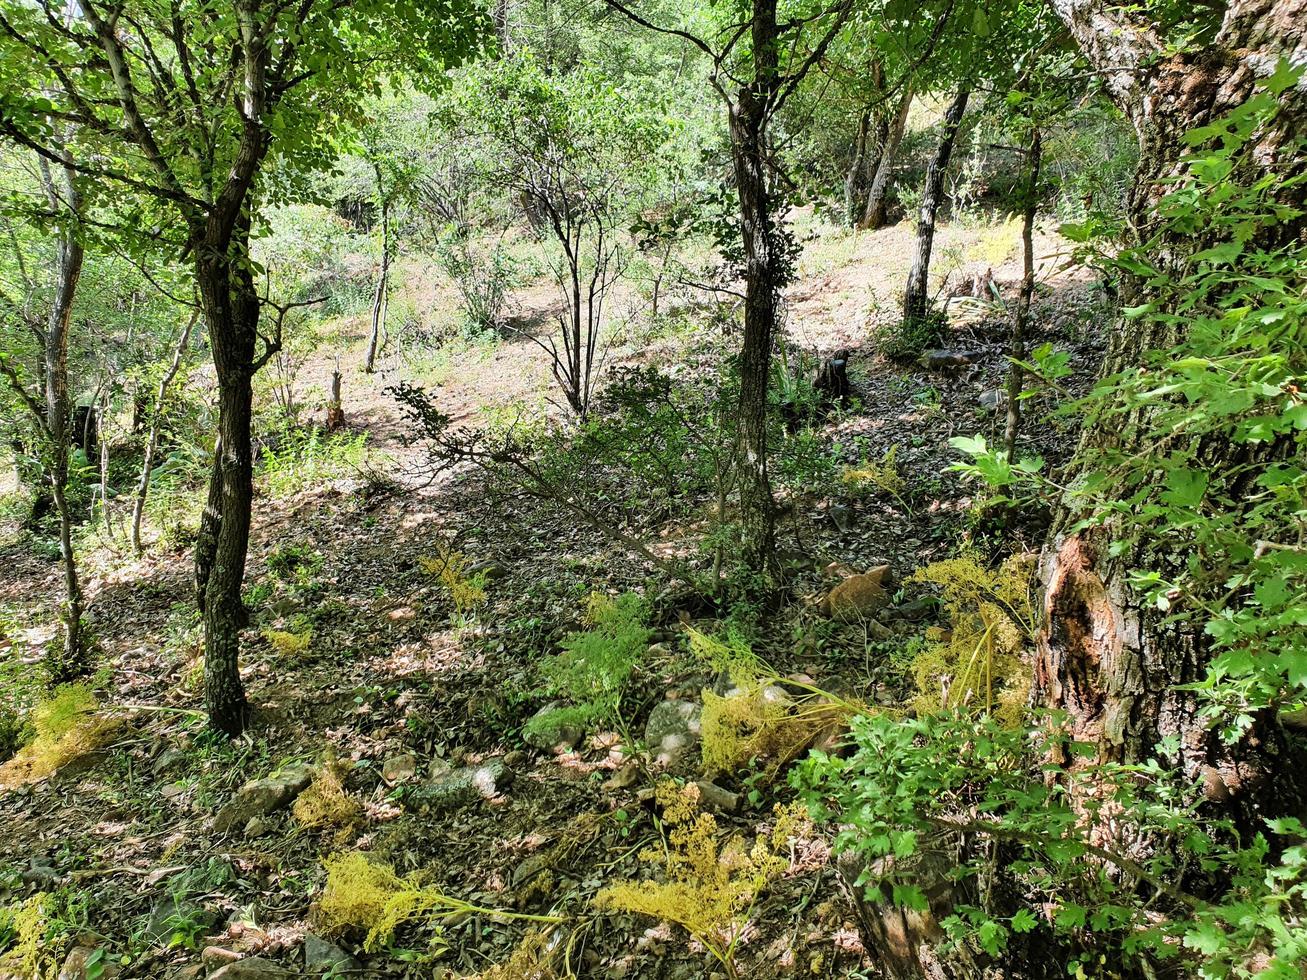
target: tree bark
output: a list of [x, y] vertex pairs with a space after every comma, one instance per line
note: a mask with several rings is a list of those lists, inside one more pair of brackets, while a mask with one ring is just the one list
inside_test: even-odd
[[154, 458], [157, 450], [163, 410], [168, 389], [179, 371], [193, 328], [199, 316], [198, 309], [186, 323], [174, 349], [172, 359], [156, 390], [145, 447], [141, 473], [133, 508], [130, 535], [133, 552], [138, 555], [143, 553], [141, 527], [150, 484]]
[[[1138, 549], [1114, 555], [1106, 529], [1074, 530], [1082, 514], [1064, 505], [1041, 557], [1045, 626], [1038, 643], [1034, 681], [1037, 704], [1066, 711], [1071, 737], [1098, 746], [1100, 758], [1133, 761], [1154, 755], [1162, 739], [1173, 736], [1179, 740], [1179, 764], [1186, 776], [1202, 778], [1212, 799], [1232, 804], [1235, 812], [1272, 801], [1276, 810], [1292, 804], [1301, 768], [1273, 758], [1283, 744], [1274, 730], [1260, 724], [1251, 739], [1228, 749], [1201, 723], [1195, 694], [1176, 687], [1204, 676], [1211, 647], [1199, 624], [1169, 622], [1158, 610], [1143, 606], [1125, 580], [1130, 569], [1165, 571], [1175, 556]], [[1054, 0], [1055, 9], [1091, 63], [1102, 72], [1115, 101], [1136, 127], [1142, 154], [1129, 201], [1134, 241], [1146, 241], [1156, 229], [1155, 203], [1164, 191], [1161, 181], [1177, 172], [1185, 147], [1181, 135], [1242, 104], [1283, 53], [1301, 49], [1307, 30], [1307, 0], [1237, 0], [1227, 6], [1221, 29], [1210, 43], [1196, 50], [1170, 55], [1147, 26], [1129, 22], [1124, 14], [1084, 0]], [[1289, 91], [1273, 131], [1259, 135], [1255, 165], [1267, 173], [1301, 173], [1307, 162], [1295, 139], [1307, 119], [1303, 94]], [[1151, 317], [1118, 321], [1110, 337], [1104, 374], [1140, 363], [1146, 351], [1170, 348], [1177, 340], [1183, 323], [1161, 325]], [[1093, 469], [1095, 452], [1108, 445], [1120, 451], [1145, 450], [1150, 429], [1143, 418], [1123, 432], [1119, 424], [1090, 427], [1084, 434], [1080, 455], [1084, 469]], [[1276, 448], [1223, 445], [1203, 449], [1212, 472], [1229, 472], [1233, 466], [1268, 464]], [[1281, 241], [1304, 232], [1304, 219], [1297, 216], [1275, 231]], [[1150, 299], [1146, 286], [1127, 283], [1131, 306]]]
[[1033, 246], [1033, 231], [1039, 203], [1039, 184], [1042, 159], [1042, 136], [1038, 125], [1033, 125], [1027, 157], [1028, 179], [1023, 210], [1022, 234], [1023, 276], [1014, 316], [1009, 356], [1010, 361], [1007, 385], [1007, 407], [1004, 441], [1008, 462], [1013, 461], [1021, 420], [1021, 395], [1024, 371], [1020, 364], [1026, 359], [1026, 332], [1035, 285], [1035, 268]]
[[911, 84], [906, 83], [896, 112], [888, 128], [885, 143], [879, 150], [862, 217], [857, 227], [864, 230], [875, 230], [885, 226], [889, 181], [905, 131], [913, 96]]
[[874, 172], [880, 161], [868, 161], [868, 141], [872, 139], [872, 126], [874, 121], [878, 131], [872, 145], [873, 153], [878, 148], [883, 149], [885, 139], [879, 131], [883, 127], [888, 133], [888, 124], [882, 116], [874, 119], [871, 109], [864, 109], [859, 117], [853, 155], [844, 181], [844, 208], [845, 220], [849, 227], [855, 227], [865, 205], [866, 177], [869, 171]]
[[225, 249], [206, 250], [197, 258], [196, 269], [203, 313], [208, 327], [219, 390], [219, 431], [209, 496], [196, 549], [197, 586], [205, 633], [205, 698], [211, 727], [233, 737], [242, 733], [248, 722], [249, 710], [239, 673], [240, 630], [246, 625], [241, 595], [250, 530], [253, 493], [251, 428], [252, 408], [252, 377], [257, 367], [255, 359], [260, 302], [247, 262], [248, 228], [243, 222]]
[[745, 263], [744, 330], [739, 364], [740, 382], [737, 424], [738, 428], [743, 561], [767, 583], [776, 575], [774, 500], [768, 465], [768, 396], [772, 350], [780, 300], [775, 241], [776, 232], [765, 169], [767, 98], [776, 70], [776, 0], [760, 0], [754, 4], [753, 34], [755, 57], [755, 85], [743, 87], [731, 107], [729, 122], [735, 178], [739, 200]]
[[381, 206], [382, 246], [381, 262], [371, 315], [371, 328], [365, 366], [365, 373], [373, 373], [376, 360], [382, 341], [388, 303], [388, 294], [391, 253], [389, 210], [389, 202], [383, 198]]
[[919, 214], [916, 252], [904, 295], [903, 316], [905, 323], [923, 320], [929, 314], [928, 277], [938, 207], [942, 196], [943, 182], [966, 108], [970, 93], [965, 85], [957, 93], [945, 112], [939, 145], [928, 167]]

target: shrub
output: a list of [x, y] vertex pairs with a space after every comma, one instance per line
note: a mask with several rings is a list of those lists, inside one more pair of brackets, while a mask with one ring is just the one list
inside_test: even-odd
[[36, 980], [54, 976], [57, 970], [57, 964], [47, 939], [47, 895], [39, 893], [14, 906], [0, 909], [0, 948], [9, 947], [0, 954], [0, 973]]
[[268, 629], [263, 632], [264, 637], [271, 647], [278, 658], [289, 661], [293, 661], [303, 656], [307, 651], [310, 645], [312, 637], [311, 629], [300, 632], [291, 632]]
[[892, 497], [911, 517], [911, 509], [906, 501], [908, 484], [898, 466], [896, 458], [897, 444], [888, 449], [878, 463], [864, 458], [860, 466], [846, 468], [842, 475], [843, 482], [853, 488], [862, 488], [869, 485]]
[[949, 322], [942, 311], [932, 309], [925, 316], [908, 319], [895, 319], [876, 326], [873, 331], [874, 340], [879, 350], [888, 358], [895, 361], [907, 361], [918, 357], [926, 351], [940, 346], [947, 334]]
[[424, 572], [437, 578], [449, 595], [459, 616], [467, 616], [486, 600], [486, 576], [484, 572], [470, 573], [469, 562], [464, 553], [453, 550], [451, 545], [444, 541], [436, 541], [437, 558], [421, 557], [419, 563]]

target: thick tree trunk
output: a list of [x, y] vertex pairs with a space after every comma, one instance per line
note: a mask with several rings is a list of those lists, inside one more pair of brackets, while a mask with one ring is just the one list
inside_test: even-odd
[[[63, 611], [64, 633], [62, 656], [52, 664], [52, 680], [61, 681], [86, 671], [81, 625], [84, 603], [72, 540], [73, 515], [67, 495], [71, 446], [68, 350], [74, 301], [84, 261], [84, 250], [73, 229], [62, 229], [58, 236], [55, 249], [55, 289], [47, 323], [43, 363], [45, 386], [45, 421], [49, 458], [47, 477], [59, 521], [60, 549], [64, 572], [65, 600]], [[42, 173], [53, 209], [69, 208], [75, 215], [80, 207], [80, 196], [71, 172], [65, 172], [61, 187], [56, 190], [50, 170], [43, 166]]]
[[[1179, 739], [1178, 763], [1187, 775], [1202, 778], [1213, 800], [1236, 802], [1236, 811], [1276, 796], [1283, 807], [1293, 798], [1287, 777], [1299, 769], [1272, 758], [1282, 744], [1275, 731], [1259, 725], [1254, 737], [1232, 748], [1224, 747], [1199, 718], [1196, 694], [1176, 687], [1202, 677], [1210, 657], [1209, 642], [1200, 625], [1170, 622], [1164, 614], [1143, 604], [1125, 580], [1129, 570], [1165, 571], [1178, 556], [1138, 549], [1114, 555], [1108, 529], [1074, 530], [1081, 513], [1066, 507], [1057, 519], [1041, 560], [1046, 624], [1039, 643], [1035, 671], [1036, 702], [1066, 712], [1071, 737], [1096, 745], [1102, 758], [1132, 761], [1153, 755], [1164, 738]], [[1186, 148], [1181, 135], [1244, 103], [1258, 78], [1273, 70], [1281, 53], [1302, 49], [1307, 29], [1307, 0], [1239, 0], [1227, 6], [1222, 28], [1210, 44], [1196, 51], [1168, 55], [1147, 28], [1117, 20], [1123, 15], [1085, 0], [1055, 0], [1054, 6], [1087, 57], [1104, 72], [1111, 93], [1138, 131], [1142, 156], [1130, 200], [1135, 241], [1147, 240], [1155, 229], [1155, 204]], [[1275, 130], [1259, 136], [1255, 165], [1281, 174], [1303, 171], [1307, 161], [1293, 140], [1307, 121], [1302, 91], [1287, 93]], [[1118, 321], [1110, 339], [1104, 373], [1142, 363], [1145, 352], [1173, 346], [1183, 322], [1163, 326], [1151, 317]], [[1146, 449], [1150, 428], [1143, 418], [1124, 430], [1119, 422], [1086, 430], [1081, 455], [1085, 469], [1093, 469], [1095, 452], [1106, 446], [1128, 453]], [[1212, 473], [1229, 472], [1236, 465], [1267, 464], [1276, 447], [1226, 444], [1204, 448], [1205, 462]], [[1275, 233], [1283, 239], [1304, 233], [1302, 217], [1288, 221]], [[1129, 283], [1131, 305], [1151, 299], [1145, 286]], [[1279, 789], [1269, 781], [1275, 768], [1280, 769]], [[1262, 460], [1248, 459], [1249, 451], [1267, 454]]]
[[382, 249], [381, 262], [371, 315], [371, 327], [364, 371], [369, 374], [374, 372], [376, 358], [380, 350], [387, 314], [391, 255], [389, 205], [388, 201], [383, 200], [381, 208], [382, 240]]
[[198, 309], [187, 322], [174, 349], [172, 359], [156, 390], [145, 447], [141, 473], [133, 508], [130, 533], [132, 547], [135, 554], [140, 555], [143, 551], [141, 536], [143, 516], [149, 490], [154, 459], [157, 449], [165, 401], [169, 387], [179, 371], [193, 329], [199, 315]]
[[911, 84], [906, 82], [896, 112], [888, 127], [884, 145], [879, 149], [863, 213], [858, 227], [864, 230], [874, 230], [884, 226], [886, 218], [889, 181], [905, 131], [913, 96]]
[[239, 672], [240, 632], [246, 621], [241, 595], [250, 530], [253, 493], [251, 429], [253, 377], [260, 301], [242, 255], [247, 246], [243, 230], [232, 247], [202, 253], [196, 268], [204, 316], [208, 326], [219, 389], [219, 433], [208, 500], [196, 549], [196, 576], [205, 634], [205, 698], [211, 727], [233, 737], [242, 733], [248, 722], [249, 710]]
[[919, 213], [916, 251], [905, 291], [903, 310], [903, 319], [908, 322], [924, 319], [929, 314], [928, 277], [938, 207], [942, 196], [943, 183], [970, 94], [968, 87], [962, 87], [945, 112], [939, 145], [928, 167]]
[[1035, 285], [1035, 267], [1033, 247], [1034, 225], [1038, 210], [1040, 173], [1042, 160], [1042, 134], [1036, 125], [1032, 130], [1027, 159], [1028, 179], [1023, 210], [1022, 237], [1023, 277], [1014, 316], [1009, 356], [1011, 362], [1009, 367], [1004, 445], [1009, 463], [1013, 458], [1021, 422], [1021, 394], [1024, 373], [1021, 363], [1026, 357], [1026, 332]]

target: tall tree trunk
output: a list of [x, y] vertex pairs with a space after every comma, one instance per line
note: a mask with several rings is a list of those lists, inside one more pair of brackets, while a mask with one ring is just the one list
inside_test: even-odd
[[[63, 610], [64, 632], [62, 655], [52, 666], [53, 681], [64, 680], [84, 672], [87, 667], [81, 627], [84, 603], [72, 540], [73, 516], [67, 494], [71, 445], [68, 351], [74, 300], [84, 262], [84, 249], [73, 227], [65, 227], [58, 232], [55, 248], [55, 288], [46, 328], [43, 364], [45, 383], [45, 425], [47, 432], [49, 459], [47, 476], [59, 521], [60, 550], [64, 573], [65, 601]], [[53, 211], [75, 217], [80, 213], [81, 199], [71, 170], [61, 171], [58, 185], [50, 168], [42, 163], [42, 176]]]
[[186, 323], [174, 348], [171, 361], [156, 390], [145, 447], [140, 478], [133, 507], [130, 534], [132, 549], [139, 556], [143, 551], [141, 536], [143, 516], [149, 490], [154, 458], [157, 451], [164, 406], [169, 387], [179, 371], [194, 327], [200, 315], [197, 309]]
[[942, 196], [943, 183], [969, 97], [969, 90], [965, 85], [957, 93], [945, 112], [939, 145], [929, 164], [919, 211], [916, 252], [906, 287], [903, 308], [903, 319], [907, 322], [922, 320], [929, 314], [928, 277], [938, 207]]
[[768, 460], [768, 396], [772, 350], [777, 322], [779, 291], [775, 267], [774, 226], [764, 168], [765, 123], [761, 105], [750, 93], [744, 93], [731, 114], [730, 125], [735, 175], [740, 204], [745, 261], [745, 294], [743, 340], [739, 361], [740, 387], [738, 416], [741, 518], [744, 562], [766, 580], [775, 577], [775, 514]]
[[857, 227], [865, 230], [877, 230], [885, 224], [889, 181], [905, 131], [913, 96], [912, 83], [906, 82], [897, 109], [888, 127], [884, 145], [879, 149], [862, 216]]
[[1010, 360], [1007, 388], [1007, 409], [1004, 442], [1008, 461], [1013, 461], [1021, 420], [1021, 395], [1024, 373], [1021, 363], [1026, 357], [1026, 332], [1035, 285], [1035, 268], [1033, 246], [1033, 232], [1039, 204], [1039, 184], [1042, 159], [1042, 135], [1038, 126], [1033, 124], [1027, 158], [1028, 181], [1024, 199], [1022, 233], [1023, 277], [1014, 316], [1009, 354]]
[[[1301, 767], [1266, 762], [1280, 744], [1275, 732], [1260, 726], [1253, 739], [1227, 750], [1201, 722], [1195, 693], [1176, 686], [1200, 679], [1210, 658], [1210, 642], [1199, 625], [1173, 622], [1155, 608], [1145, 607], [1126, 579], [1131, 569], [1166, 571], [1167, 554], [1113, 551], [1108, 531], [1075, 528], [1081, 513], [1066, 505], [1058, 516], [1041, 559], [1046, 624], [1038, 643], [1034, 689], [1038, 703], [1066, 712], [1071, 737], [1098, 746], [1100, 757], [1133, 761], [1153, 755], [1164, 737], [1178, 738], [1178, 762], [1187, 776], [1202, 777], [1213, 799], [1250, 805], [1277, 796], [1281, 808], [1293, 800], [1289, 785]], [[1156, 228], [1155, 202], [1164, 190], [1160, 182], [1176, 173], [1186, 147], [1181, 135], [1244, 103], [1258, 78], [1274, 69], [1281, 55], [1301, 49], [1307, 37], [1307, 0], [1236, 0], [1227, 6], [1221, 28], [1211, 42], [1197, 50], [1170, 55], [1148, 27], [1126, 21], [1123, 13], [1088, 0], [1055, 0], [1054, 7], [1087, 58], [1103, 75], [1110, 93], [1137, 130], [1142, 154], [1129, 202], [1135, 240], [1146, 241]], [[1302, 173], [1307, 161], [1295, 140], [1307, 122], [1307, 101], [1300, 89], [1286, 92], [1274, 130], [1259, 135], [1254, 165], [1269, 173]], [[1146, 351], [1171, 348], [1184, 322], [1163, 325], [1153, 318], [1119, 320], [1110, 338], [1104, 373], [1141, 363]], [[1150, 427], [1137, 423], [1124, 432], [1118, 425], [1090, 427], [1082, 436], [1082, 467], [1093, 470], [1095, 453], [1107, 445], [1126, 453], [1145, 450]], [[1257, 466], [1269, 463], [1275, 447], [1209, 446], [1207, 464], [1212, 472], [1228, 472], [1237, 464]], [[1302, 216], [1287, 220], [1275, 233], [1283, 240], [1304, 232]], [[1146, 285], [1134, 282], [1129, 288], [1131, 305], [1151, 299]], [[1279, 789], [1268, 779], [1272, 766], [1280, 769]]]
[[373, 373], [377, 356], [380, 350], [387, 312], [391, 251], [389, 211], [389, 201], [384, 199], [381, 206], [382, 248], [381, 262], [371, 315], [371, 328], [365, 366], [365, 373]]
[[247, 726], [249, 710], [239, 672], [240, 632], [246, 621], [241, 595], [250, 532], [253, 493], [251, 427], [253, 377], [260, 302], [245, 258], [248, 251], [248, 226], [242, 225], [226, 249], [213, 248], [201, 253], [195, 264], [203, 312], [208, 327], [219, 389], [219, 434], [215, 453], [214, 474], [196, 552], [197, 581], [205, 635], [205, 698], [211, 727], [232, 737], [239, 735]]

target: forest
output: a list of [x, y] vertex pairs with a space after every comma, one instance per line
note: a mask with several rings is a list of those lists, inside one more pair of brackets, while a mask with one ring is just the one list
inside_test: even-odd
[[842, 980], [1307, 979], [1307, 0], [267, 0], [0, 0], [0, 980], [399, 978], [462, 980], [838, 978]]

